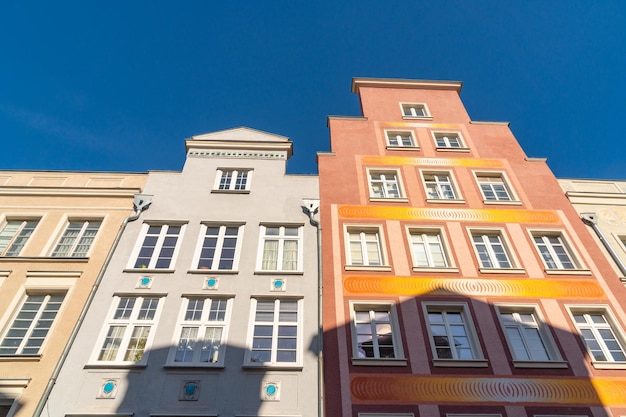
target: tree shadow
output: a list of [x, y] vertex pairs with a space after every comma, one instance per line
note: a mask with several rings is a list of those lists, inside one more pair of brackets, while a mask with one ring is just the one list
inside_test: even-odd
[[[352, 317], [345, 324], [335, 327], [328, 326], [333, 299], [326, 299], [324, 312], [327, 325], [324, 334], [325, 412], [327, 416], [357, 417], [368, 413], [410, 415], [428, 417], [462, 414], [498, 414], [504, 416], [567, 415], [603, 417], [611, 415], [610, 409], [623, 413], [626, 402], [626, 379], [622, 378], [612, 386], [607, 385], [616, 374], [595, 371], [592, 379], [587, 349], [579, 334], [545, 323], [554, 321], [552, 314], [557, 307], [568, 320], [564, 306], [551, 306], [547, 312], [541, 299], [500, 297], [494, 302], [439, 288], [411, 297], [369, 292], [359, 294], [346, 292], [338, 316]], [[599, 392], [597, 386], [603, 386], [605, 391]], [[541, 324], [535, 330], [534, 321]]]

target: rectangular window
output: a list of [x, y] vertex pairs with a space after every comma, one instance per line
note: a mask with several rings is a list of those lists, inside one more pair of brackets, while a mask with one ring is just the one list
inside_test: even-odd
[[529, 306], [498, 306], [496, 308], [499, 314], [501, 324], [504, 332], [514, 361], [537, 361], [542, 362], [549, 361], [560, 360], [546, 326], [538, 316], [537, 308]]
[[395, 315], [395, 310], [392, 304], [352, 304], [352, 311], [353, 353], [353, 358], [370, 359], [392, 359], [403, 358], [397, 327], [397, 321]]
[[70, 221], [62, 236], [61, 237], [51, 255], [53, 257], [86, 257], [100, 227], [102, 221]]
[[380, 266], [384, 265], [384, 260], [380, 237], [380, 231], [378, 227], [348, 227], [346, 236], [347, 242], [347, 259], [348, 265], [355, 266]]
[[253, 299], [252, 307], [253, 311], [250, 348], [248, 361], [250, 365], [298, 365], [301, 361], [301, 336], [299, 328], [301, 320], [300, 313], [300, 300], [283, 300], [279, 299], [269, 300], [262, 300]]
[[454, 150], [467, 149], [459, 133], [453, 132], [435, 132], [433, 133], [435, 144], [437, 149], [445, 149]]
[[409, 234], [411, 242], [411, 250], [415, 267], [422, 268], [445, 268], [450, 266], [444, 245], [442, 239], [441, 231], [428, 229], [424, 230], [420, 229], [410, 229]]
[[239, 248], [238, 241], [240, 243], [243, 226], [239, 225], [221, 225], [207, 224], [202, 226], [202, 235], [200, 245], [200, 250], [196, 257], [195, 265], [197, 269], [220, 270], [235, 270], [237, 266], [237, 261], [239, 257]]
[[250, 184], [252, 169], [218, 169], [215, 187], [216, 190], [229, 191], [248, 191], [250, 188]]
[[571, 314], [575, 325], [584, 343], [593, 362], [626, 362], [626, 355], [624, 339], [618, 331], [614, 321], [605, 308], [581, 309], [576, 308], [571, 310]]
[[569, 248], [560, 232], [532, 232], [533, 241], [544, 262], [545, 265], [548, 270], [563, 270], [578, 269], [578, 266]]
[[38, 220], [7, 220], [6, 223], [0, 232], [0, 256], [13, 257], [18, 256], [28, 240], [38, 223]]
[[509, 252], [506, 247], [502, 235], [499, 231], [490, 231], [482, 232], [476, 231], [471, 233], [472, 241], [481, 266], [483, 268], [505, 269], [510, 268], [514, 268]]
[[513, 195], [510, 188], [501, 173], [476, 173], [476, 178], [482, 194], [485, 201], [489, 201], [493, 202], [500, 201], [513, 201]]
[[397, 171], [385, 171], [373, 170], [369, 171], [370, 189], [370, 194], [372, 198], [393, 199], [397, 199], [403, 197], [398, 177]]
[[425, 104], [421, 103], [401, 103], [402, 115], [407, 118], [418, 118], [429, 117], [429, 114]]
[[296, 272], [301, 270], [302, 256], [302, 226], [268, 226], [261, 226], [261, 237], [260, 270], [265, 271], [292, 272]]
[[411, 131], [386, 131], [387, 145], [390, 147], [417, 147], [416, 142]]
[[224, 299], [217, 299], [189, 297], [184, 299], [182, 315], [178, 332], [178, 338], [170, 354], [170, 363], [178, 365], [211, 366], [224, 364], [226, 329], [230, 314], [230, 300]]
[[177, 244], [183, 229], [183, 225], [146, 225], [144, 227], [143, 240], [133, 267], [136, 268], [161, 269], [169, 269], [173, 264], [174, 258], [177, 252]]
[[39, 354], [45, 339], [61, 307], [65, 294], [29, 294], [16, 315], [0, 343], [0, 355], [35, 355]]
[[428, 200], [454, 200], [458, 199], [456, 188], [451, 178], [451, 174], [448, 172], [422, 172], [423, 180]]
[[145, 362], [144, 353], [149, 347], [153, 336], [153, 329], [158, 319], [160, 298], [153, 297], [116, 296], [114, 300], [114, 308], [110, 314], [105, 336], [97, 355], [97, 362], [121, 362], [130, 363]]
[[482, 358], [478, 345], [477, 338], [464, 304], [456, 305], [426, 305], [426, 314], [430, 340], [435, 359], [456, 360], [473, 360]]

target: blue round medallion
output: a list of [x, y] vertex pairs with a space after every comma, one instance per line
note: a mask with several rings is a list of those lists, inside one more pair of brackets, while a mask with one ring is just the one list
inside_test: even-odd
[[103, 387], [103, 391], [105, 394], [109, 394], [112, 393], [115, 388], [116, 384], [112, 381], [109, 381], [105, 383]]
[[215, 278], [211, 278], [207, 280], [207, 286], [209, 287], [213, 287], [217, 284], [217, 280]]
[[266, 387], [266, 393], [271, 396], [275, 395], [277, 391], [277, 389], [276, 385], [271, 384], [267, 386]]
[[141, 284], [142, 286], [146, 286], [149, 285], [151, 280], [150, 277], [143, 277], [141, 280]]
[[196, 391], [197, 387], [195, 383], [190, 383], [186, 385], [184, 389], [187, 396], [193, 396]]

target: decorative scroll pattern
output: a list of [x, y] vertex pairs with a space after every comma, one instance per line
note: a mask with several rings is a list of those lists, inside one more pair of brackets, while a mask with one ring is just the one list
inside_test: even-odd
[[339, 206], [338, 212], [340, 217], [355, 219], [383, 219], [416, 220], [460, 221], [471, 222], [525, 223], [557, 224], [560, 220], [554, 211], [542, 210], [487, 209], [465, 209], [443, 208], [422, 208], [400, 207], [364, 206], [347, 206]]
[[492, 168], [501, 168], [504, 166], [502, 161], [497, 159], [447, 158], [417, 158], [403, 157], [381, 156], [362, 156], [362, 163], [366, 165], [403, 165], [426, 166], [448, 166], [469, 167]]
[[626, 379], [622, 378], [589, 379], [583, 378], [502, 378], [496, 377], [492, 378], [412, 376], [354, 376], [351, 382], [351, 391], [354, 398], [362, 402], [374, 401], [378, 403], [390, 402], [425, 403], [504, 403], [538, 405], [574, 404], [582, 406], [595, 406], [599, 405], [618, 406], [626, 406]]
[[448, 279], [436, 278], [349, 276], [344, 278], [343, 284], [345, 292], [355, 294], [386, 294], [415, 296], [427, 294], [444, 295], [479, 296], [509, 296], [513, 297], [572, 298], [601, 299], [606, 297], [601, 288], [595, 281], [582, 279], [555, 280], [537, 279], [479, 279], [457, 278]]

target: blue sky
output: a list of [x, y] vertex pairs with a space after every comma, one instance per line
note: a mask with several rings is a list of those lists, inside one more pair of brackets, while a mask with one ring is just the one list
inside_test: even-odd
[[352, 76], [464, 81], [461, 96], [473, 120], [511, 121], [511, 128], [529, 157], [547, 157], [554, 174], [560, 177], [626, 179], [626, 144], [617, 128], [624, 115], [626, 88], [626, 1], [404, 1], [337, 0], [233, 1], [24, 1], [5, 0], [0, 11], [0, 135], [4, 148], [0, 155], [0, 169], [116, 171], [180, 170], [184, 161], [184, 138], [243, 125], [292, 138], [295, 152], [287, 167], [289, 173], [316, 173], [315, 152], [329, 150], [328, 115], [359, 115], [358, 99], [350, 90]]

